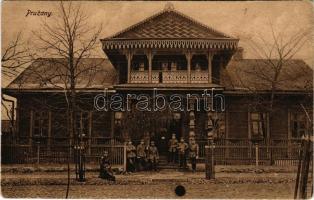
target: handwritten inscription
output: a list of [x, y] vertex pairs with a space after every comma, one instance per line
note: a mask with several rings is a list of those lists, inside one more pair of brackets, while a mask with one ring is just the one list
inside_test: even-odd
[[52, 12], [44, 11], [39, 11], [41, 10], [35, 11], [33, 11], [28, 9], [26, 14], [25, 17], [32, 16], [39, 16], [50, 17], [52, 14]]

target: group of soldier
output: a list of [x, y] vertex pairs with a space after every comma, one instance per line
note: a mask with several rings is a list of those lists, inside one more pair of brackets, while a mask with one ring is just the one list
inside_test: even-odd
[[[140, 143], [136, 148], [130, 140], [126, 148], [127, 154], [127, 172], [132, 172], [146, 170], [153, 170], [157, 171], [158, 169], [159, 153], [154, 141], [151, 141], [149, 145], [145, 145], [144, 139]], [[185, 169], [187, 168], [187, 159], [189, 159], [191, 163], [193, 172], [195, 172], [196, 168], [196, 161], [198, 157], [199, 147], [194, 138], [190, 138], [188, 143], [185, 142], [184, 138], [182, 138], [178, 141], [175, 134], [172, 134], [172, 138], [169, 140], [168, 147], [168, 163], [175, 163], [179, 162], [179, 167]]]
[[[157, 171], [158, 169], [159, 154], [158, 149], [154, 141], [152, 141], [146, 145], [143, 138], [137, 146], [136, 148], [130, 140], [126, 146], [126, 153], [127, 161], [126, 172], [130, 173], [131, 172], [147, 170], [152, 170]], [[196, 163], [198, 156], [199, 151], [199, 147], [194, 138], [190, 138], [188, 143], [185, 142], [184, 138], [182, 138], [178, 141], [175, 134], [172, 134], [172, 138], [169, 140], [168, 147], [168, 162], [174, 164], [178, 162], [181, 169], [187, 169], [187, 158], [191, 163], [193, 173], [196, 171]], [[112, 171], [107, 151], [106, 150], [100, 160], [100, 172], [99, 177], [107, 180], [115, 181], [115, 177]]]
[[157, 171], [157, 165], [159, 158], [159, 153], [154, 141], [151, 141], [149, 145], [145, 145], [145, 143], [143, 139], [142, 139], [139, 145], [138, 144], [136, 148], [132, 143], [132, 141], [129, 141], [126, 147], [127, 157], [127, 172], [131, 172], [147, 170], [153, 170]]
[[184, 138], [181, 138], [180, 141], [177, 140], [175, 134], [172, 134], [172, 138], [169, 141], [169, 150], [168, 162], [176, 163], [178, 159], [179, 163], [179, 167], [184, 169], [187, 168], [187, 157], [190, 161], [192, 166], [192, 171], [195, 172], [196, 170], [196, 162], [198, 158], [199, 152], [199, 147], [197, 143], [196, 142], [195, 138], [191, 137], [189, 140], [189, 144], [185, 142]]

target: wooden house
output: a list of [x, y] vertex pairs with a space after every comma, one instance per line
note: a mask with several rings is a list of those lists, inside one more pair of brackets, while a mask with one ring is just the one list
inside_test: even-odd
[[[86, 136], [86, 155], [99, 155], [101, 145], [116, 145], [108, 141], [122, 142], [131, 138], [136, 144], [141, 138], [155, 139], [161, 154], [167, 154], [167, 141], [174, 132], [178, 138], [183, 136], [187, 141], [191, 136], [195, 137], [203, 150], [208, 138], [208, 127], [214, 117], [218, 123], [215, 138], [217, 146], [217, 159], [240, 158], [250, 160], [254, 153], [254, 142], [256, 138], [261, 141], [263, 155], [267, 160], [270, 148], [278, 145], [286, 149], [278, 155], [280, 159], [289, 158], [293, 144], [305, 134], [312, 131], [312, 126], [307, 118], [307, 111], [312, 118], [312, 95], [313, 71], [303, 60], [293, 59], [285, 62], [276, 89], [272, 90], [269, 80], [273, 75], [265, 59], [244, 59], [242, 54], [244, 50], [238, 46], [238, 39], [215, 30], [169, 7], [162, 11], [107, 38], [101, 39], [102, 47], [108, 59], [88, 58], [81, 60], [82, 69], [86, 66], [97, 65], [98, 71], [92, 76], [82, 73], [75, 87], [78, 97], [77, 124], [78, 130]], [[35, 61], [9, 85], [2, 89], [4, 93], [17, 98], [16, 116], [17, 130], [14, 134], [15, 144], [27, 149], [37, 145], [33, 137], [41, 137], [40, 143], [46, 151], [56, 152], [66, 148], [70, 137], [67, 130], [68, 125], [65, 92], [61, 79], [53, 76], [61, 63], [66, 63], [65, 59], [43, 58]], [[95, 96], [105, 92], [110, 96], [117, 94], [124, 96], [128, 94], [145, 94], [152, 97], [154, 89], [168, 98], [174, 94], [186, 95], [192, 93], [200, 96], [207, 90], [224, 96], [224, 108], [208, 111], [196, 109], [197, 103], [204, 104], [202, 100], [191, 101], [192, 109], [180, 111], [165, 110], [156, 112], [120, 111], [100, 111], [95, 108]], [[271, 110], [269, 109], [271, 94], [275, 95]]]

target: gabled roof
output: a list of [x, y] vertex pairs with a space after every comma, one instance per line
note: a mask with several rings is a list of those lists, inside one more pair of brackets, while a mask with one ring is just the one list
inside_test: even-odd
[[[221, 83], [225, 88], [226, 90], [247, 91], [266, 91], [271, 89], [270, 82], [274, 76], [274, 71], [272, 67], [269, 62], [275, 63], [279, 60], [253, 59], [241, 59], [239, 60], [231, 60], [226, 67], [226, 68], [222, 73], [222, 78]], [[277, 90], [286, 91], [312, 91], [313, 87], [313, 71], [303, 60], [297, 59], [290, 59], [292, 60], [287, 60], [283, 66], [279, 76], [277, 86]]]
[[238, 41], [238, 39], [234, 38], [207, 26], [177, 11], [172, 8], [168, 8], [129, 27], [111, 36], [101, 40], [103, 44], [104, 49], [146, 48], [207, 48], [205, 49], [213, 48], [236, 49]]
[[[67, 66], [67, 60], [62, 58], [41, 58], [36, 60], [15, 79], [6, 87], [6, 89], [21, 90], [25, 90], [32, 89], [36, 90], [51, 89], [55, 89], [62, 90], [62, 88], [67, 88], [66, 83], [69, 82], [69, 74]], [[111, 86], [115, 83], [116, 79], [116, 72], [109, 60], [100, 58], [83, 58], [76, 69], [77, 78], [76, 81], [76, 88], [91, 89], [102, 89], [106, 87]]]
[[217, 31], [205, 25], [200, 23], [193, 19], [179, 12], [172, 9], [166, 9], [154, 15], [119, 32], [108, 38], [113, 39], [231, 39], [232, 37], [225, 34]]

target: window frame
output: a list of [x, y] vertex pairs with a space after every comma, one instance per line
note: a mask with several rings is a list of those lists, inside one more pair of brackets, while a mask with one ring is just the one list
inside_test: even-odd
[[[34, 110], [33, 113], [33, 119], [32, 125], [33, 123], [32, 130], [32, 135], [36, 137], [48, 137], [49, 135], [49, 111], [47, 110]], [[44, 133], [45, 131], [45, 135]]]
[[[309, 130], [308, 129], [309, 126], [306, 114], [304, 112], [298, 111], [290, 111], [289, 114], [290, 115], [289, 120], [290, 125], [289, 138], [292, 139], [300, 139], [307, 134]], [[300, 128], [300, 123], [303, 123], [304, 128]], [[299, 132], [302, 132], [303, 130], [303, 135]], [[296, 132], [297, 135], [293, 134]], [[299, 119], [299, 116], [303, 116], [301, 117]], [[296, 129], [296, 130], [293, 129], [297, 128]], [[295, 126], [296, 124], [296, 128]]]
[[[250, 139], [255, 138], [267, 138], [269, 137], [269, 133], [268, 128], [269, 130], [268, 123], [268, 113], [266, 112], [254, 111], [250, 111], [249, 114], [249, 137]], [[254, 124], [257, 125], [257, 130], [259, 132], [254, 131], [256, 128], [254, 128]], [[253, 114], [257, 114], [257, 118], [252, 116]]]

